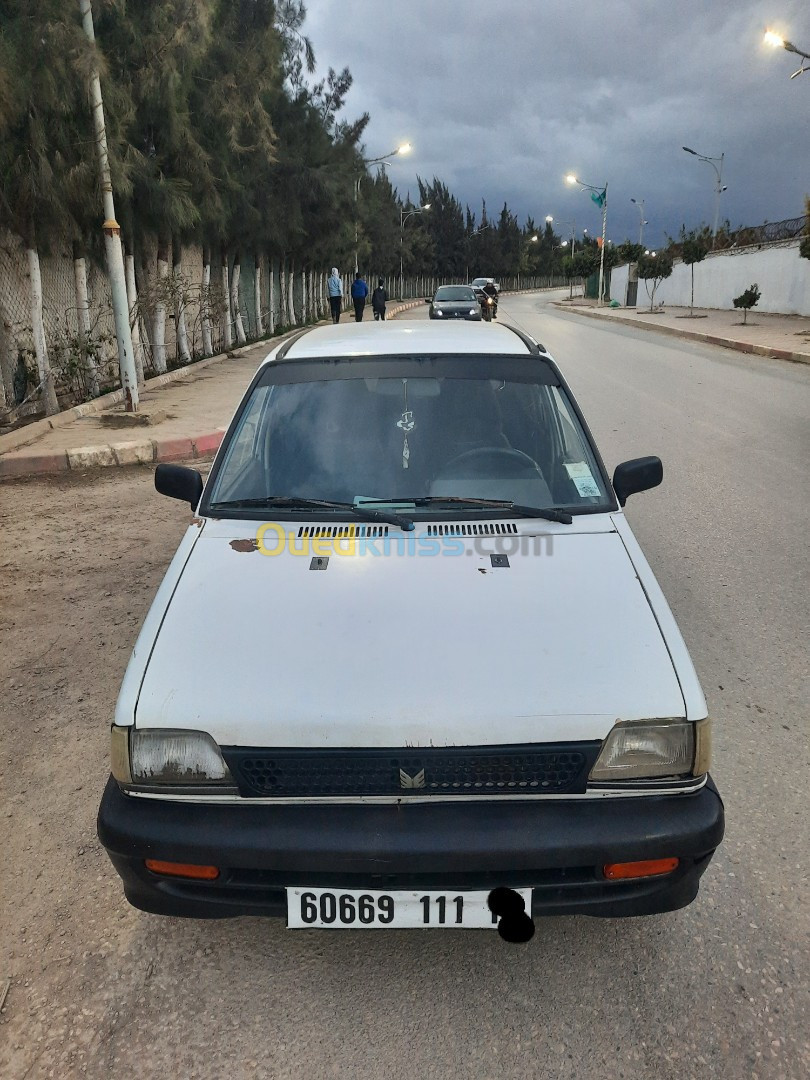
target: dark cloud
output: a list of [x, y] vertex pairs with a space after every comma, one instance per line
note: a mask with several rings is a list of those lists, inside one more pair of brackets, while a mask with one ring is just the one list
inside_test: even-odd
[[736, 226], [800, 215], [810, 187], [808, 132], [810, 73], [790, 81], [798, 57], [761, 45], [767, 24], [801, 45], [810, 42], [810, 18], [805, 0], [780, 0], [778, 8], [765, 0], [671, 0], [533, 0], [468, 0], [463, 4], [441, 0], [377, 0], [309, 0], [307, 26], [320, 68], [349, 66], [355, 80], [346, 108], [350, 117], [368, 109], [371, 119], [365, 138], [370, 156], [384, 153], [406, 138], [415, 145], [411, 156], [395, 160], [389, 174], [401, 191], [416, 191], [415, 176], [438, 176], [479, 213], [481, 197], [495, 213], [506, 200], [522, 219], [530, 213], [539, 221], [548, 213], [596, 230], [600, 214], [586, 196], [567, 187], [562, 177], [571, 170], [594, 186], [609, 180], [609, 236], [618, 241], [638, 233], [638, 215], [629, 198], [645, 199], [648, 241], [660, 245], [665, 232], [713, 220], [713, 170], [680, 150], [684, 144], [712, 157], [725, 153], [723, 181], [728, 185], [720, 213]]

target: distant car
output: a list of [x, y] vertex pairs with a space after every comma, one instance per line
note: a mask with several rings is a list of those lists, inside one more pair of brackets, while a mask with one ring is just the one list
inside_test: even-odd
[[477, 294], [482, 293], [484, 286], [490, 283], [494, 284], [496, 289], [500, 292], [500, 284], [496, 282], [494, 278], [490, 277], [476, 277], [471, 283], [470, 287], [474, 289]]
[[474, 321], [481, 321], [481, 310], [476, 293], [471, 286], [456, 285], [440, 286], [436, 292], [430, 305], [429, 314], [430, 319], [464, 319]]

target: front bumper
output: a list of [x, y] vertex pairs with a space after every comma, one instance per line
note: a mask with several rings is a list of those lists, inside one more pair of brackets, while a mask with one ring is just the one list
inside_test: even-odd
[[[700, 879], [724, 833], [723, 804], [711, 780], [696, 794], [613, 799], [400, 804], [218, 805], [127, 797], [110, 777], [99, 809], [98, 834], [124, 884], [125, 894], [132, 905], [153, 913], [194, 917], [286, 914], [286, 887], [487, 890], [502, 884], [514, 888], [533, 887], [533, 915], [582, 914], [613, 917], [659, 913], [683, 907], [695, 898]], [[662, 858], [678, 856], [680, 866], [667, 876], [629, 881], [606, 881], [600, 872], [604, 863]], [[145, 858], [219, 866], [220, 878], [210, 883], [155, 876], [144, 867]]]

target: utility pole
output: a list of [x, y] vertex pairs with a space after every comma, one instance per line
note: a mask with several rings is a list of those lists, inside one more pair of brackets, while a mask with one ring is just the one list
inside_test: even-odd
[[640, 215], [639, 238], [639, 246], [643, 246], [643, 229], [644, 225], [649, 223], [644, 218], [645, 200], [637, 200], [634, 198], [629, 199], [637, 208]]
[[718, 158], [714, 158], [700, 154], [689, 147], [683, 146], [682, 149], [686, 152], [711, 165], [715, 173], [716, 178], [715, 197], [715, 207], [714, 222], [712, 234], [712, 251], [715, 248], [720, 208], [720, 200], [722, 195], [728, 188], [722, 184], [722, 175], [724, 159], [724, 153]]
[[598, 305], [604, 304], [604, 266], [606, 239], [607, 199], [607, 193], [608, 185], [606, 181], [603, 194], [602, 217], [602, 240], [600, 258], [599, 285], [599, 294]]
[[[120, 237], [120, 227], [116, 219], [109, 163], [100, 80], [97, 67], [94, 60], [90, 80], [91, 101], [98, 153], [105, 220], [102, 226], [111, 294], [119, 361], [120, 380], [124, 395], [125, 408], [127, 412], [137, 412], [139, 404], [139, 396], [129, 317], [129, 309], [123, 256]], [[95, 42], [91, 0], [79, 0], [84, 32], [93, 46]]]

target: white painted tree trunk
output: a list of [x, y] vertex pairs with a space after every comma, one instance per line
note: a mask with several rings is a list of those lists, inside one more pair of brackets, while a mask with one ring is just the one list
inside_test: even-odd
[[185, 291], [186, 285], [182, 273], [182, 250], [178, 243], [175, 247], [176, 258], [173, 259], [173, 270], [175, 301], [175, 315], [177, 342], [178, 349], [181, 361], [185, 364], [190, 363], [192, 359], [188, 341], [188, 336], [185, 315]]
[[139, 310], [134, 258], [133, 254], [126, 254], [125, 259], [125, 271], [127, 294], [130, 316], [131, 334], [136, 373], [136, 380], [139, 387], [144, 386], [144, 351], [141, 336], [141, 318]]
[[274, 270], [272, 259], [268, 259], [269, 293], [269, 311], [268, 315], [269, 323], [269, 333], [272, 335], [275, 331], [275, 293]]
[[94, 358], [90, 351], [91, 345], [91, 326], [87, 283], [86, 262], [83, 257], [74, 258], [74, 277], [76, 297], [78, 329], [83, 339], [82, 348], [82, 365], [88, 391], [94, 397], [99, 396], [99, 388], [98, 375]]
[[244, 329], [240, 307], [239, 287], [241, 267], [238, 252], [234, 261], [231, 282], [230, 296], [231, 304], [238, 345], [242, 345], [246, 343], [246, 337]]
[[167, 372], [167, 364], [165, 338], [166, 322], [166, 288], [169, 271], [167, 253], [159, 248], [157, 260], [157, 282], [152, 339], [152, 351], [154, 367], [159, 374]]
[[262, 308], [262, 267], [260, 255], [255, 255], [254, 272], [254, 304], [256, 316], [256, 333], [258, 337], [264, 337], [264, 328]]
[[285, 262], [281, 260], [279, 266], [279, 323], [282, 327], [288, 325], [288, 321], [286, 311], [286, 289]]
[[15, 401], [14, 386], [14, 377], [17, 361], [17, 350], [13, 332], [12, 322], [2, 302], [0, 302], [0, 382], [3, 387], [5, 400], [8, 407], [13, 406]]
[[228, 263], [227, 251], [223, 249], [221, 270], [222, 280], [222, 310], [221, 315], [223, 322], [223, 327], [222, 340], [224, 349], [230, 349], [233, 341], [232, 334], [230, 307], [230, 299]]
[[55, 388], [54, 376], [49, 363], [43, 318], [41, 272], [37, 248], [27, 247], [27, 254], [31, 286], [30, 291], [30, 309], [36, 358], [41, 387], [42, 399], [45, 406], [46, 415], [54, 415], [60, 411]]
[[212, 329], [210, 315], [210, 298], [209, 294], [211, 270], [210, 259], [210, 253], [206, 248], [204, 255], [201, 295], [201, 316], [203, 347], [203, 354], [207, 357], [213, 355]]
[[294, 284], [295, 278], [294, 265], [291, 261], [290, 270], [287, 276], [289, 320], [290, 325], [297, 325], [297, 318], [295, 309], [294, 292]]
[[305, 325], [309, 318], [310, 302], [309, 294], [307, 284], [307, 273], [302, 270], [301, 275], [302, 303], [302, 308], [301, 321]]

